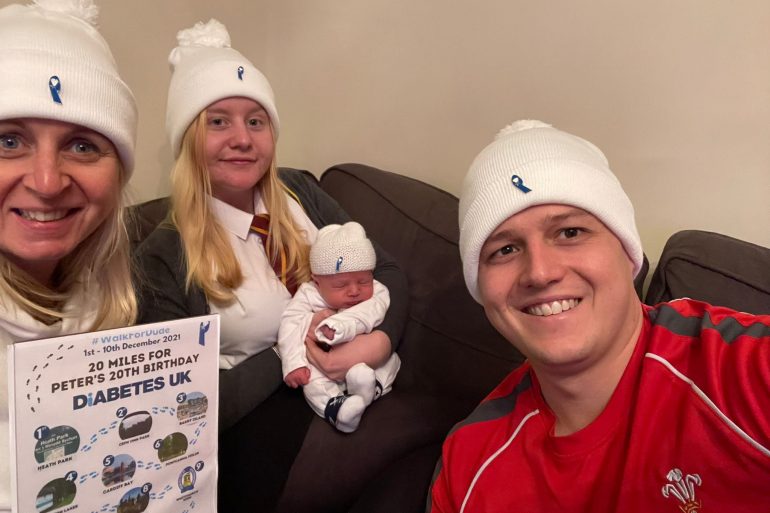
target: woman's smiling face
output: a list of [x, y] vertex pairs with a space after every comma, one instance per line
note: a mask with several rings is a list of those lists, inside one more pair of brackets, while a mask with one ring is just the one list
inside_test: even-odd
[[94, 131], [75, 124], [45, 119], [21, 118], [0, 121], [0, 244], [0, 253], [41, 283], [49, 285], [56, 266], [103, 223], [110, 213], [117, 207], [121, 184], [121, 165], [115, 149], [109, 139]]
[[206, 162], [211, 182], [213, 196], [241, 210], [249, 211], [253, 209], [253, 189], [268, 171], [273, 160], [275, 147], [269, 116], [259, 103], [248, 98], [234, 97], [221, 100], [209, 106], [206, 110]]

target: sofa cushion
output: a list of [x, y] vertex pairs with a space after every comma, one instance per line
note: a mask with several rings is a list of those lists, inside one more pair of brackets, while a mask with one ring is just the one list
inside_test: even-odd
[[645, 300], [649, 305], [673, 299], [686, 297], [755, 314], [770, 314], [770, 249], [723, 235], [706, 231], [688, 230], [679, 232], [670, 237], [664, 248], [657, 268], [653, 274]]

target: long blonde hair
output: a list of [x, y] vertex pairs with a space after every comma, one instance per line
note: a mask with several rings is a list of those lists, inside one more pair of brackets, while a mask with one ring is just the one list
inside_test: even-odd
[[[205, 109], [190, 125], [184, 135], [179, 155], [172, 170], [171, 179], [172, 186], [171, 199], [172, 220], [179, 232], [183, 243], [187, 266], [186, 287], [196, 285], [202, 289], [210, 301], [226, 305], [234, 299], [233, 291], [244, 282], [241, 267], [234, 253], [225, 230], [216, 220], [210, 209], [209, 201], [212, 191], [209, 173], [205, 163], [206, 115]], [[286, 257], [286, 265], [289, 280], [299, 284], [310, 280], [309, 257], [309, 247], [302, 231], [292, 218], [286, 198], [286, 188], [279, 179], [274, 156], [268, 170], [256, 186], [270, 215], [267, 249], [271, 262], [278, 259], [282, 248]]]
[[[83, 312], [63, 313], [62, 308], [75, 292], [77, 283], [86, 280], [80, 285], [87, 295], [96, 289], [98, 296], [94, 302], [98, 307], [95, 318], [89, 330], [105, 329], [130, 325], [135, 322], [137, 314], [137, 304], [130, 272], [129, 240], [124, 220], [126, 199], [125, 192], [117, 192], [115, 200], [116, 206], [104, 222], [69, 254], [60, 261], [54, 272], [53, 280], [55, 285], [52, 289], [40, 283], [6, 258], [0, 254], [0, 297], [9, 299], [34, 318], [47, 324], [52, 324], [70, 315], [83, 315]], [[119, 166], [120, 181], [124, 184], [124, 170]]]

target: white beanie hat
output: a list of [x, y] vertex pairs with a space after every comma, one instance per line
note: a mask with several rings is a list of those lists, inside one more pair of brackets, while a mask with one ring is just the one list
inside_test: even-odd
[[177, 37], [179, 45], [170, 52], [169, 60], [173, 73], [168, 93], [166, 127], [171, 146], [176, 158], [179, 154], [184, 133], [195, 118], [210, 105], [222, 99], [233, 97], [243, 97], [252, 99], [260, 104], [268, 114], [277, 140], [280, 125], [272, 89], [266, 77], [248, 60], [239, 52], [230, 47], [230, 37], [225, 25], [212, 18], [208, 23], [199, 22], [191, 28], [178, 32]]
[[125, 171], [127, 179], [133, 169], [137, 119], [136, 102], [130, 89], [120, 77], [109, 47], [95, 27], [98, 9], [92, 0], [36, 0], [34, 4], [26, 5], [13, 4], [0, 9], [0, 119], [27, 117], [56, 120], [85, 126], [107, 137], [116, 148]]
[[580, 208], [592, 214], [611, 230], [620, 241], [634, 265], [634, 277], [642, 267], [643, 253], [635, 222], [633, 205], [609, 167], [606, 157], [596, 146], [581, 138], [556, 129], [539, 121], [522, 119], [501, 130], [493, 141], [475, 158], [464, 181], [459, 202], [460, 250], [466, 284], [473, 298], [479, 303], [478, 277], [479, 257], [482, 245], [495, 229], [508, 218], [530, 207], [545, 204], [564, 204]]
[[357, 222], [349, 222], [342, 225], [336, 224], [328, 225], [320, 229], [315, 242], [310, 251], [310, 265], [312, 273], [316, 275], [330, 275], [340, 273], [373, 270], [376, 265], [376, 255], [372, 244], [366, 236], [364, 228]]

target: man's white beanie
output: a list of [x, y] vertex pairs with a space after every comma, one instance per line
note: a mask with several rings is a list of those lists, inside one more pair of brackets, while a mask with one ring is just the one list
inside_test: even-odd
[[522, 119], [501, 130], [493, 141], [475, 158], [464, 181], [459, 202], [460, 250], [466, 284], [473, 298], [481, 303], [478, 285], [479, 256], [483, 243], [501, 223], [513, 215], [533, 206], [545, 204], [564, 204], [580, 208], [592, 214], [605, 224], [619, 239], [634, 265], [634, 277], [642, 267], [643, 253], [635, 222], [633, 205], [609, 167], [606, 157], [596, 146], [583, 139], [556, 129], [539, 121]]
[[357, 222], [349, 222], [342, 225], [336, 224], [328, 225], [320, 229], [315, 242], [310, 251], [310, 265], [313, 275], [330, 275], [340, 273], [374, 270], [376, 263], [376, 255], [372, 244], [366, 236], [364, 228]]
[[95, 27], [98, 9], [92, 0], [36, 0], [34, 4], [26, 5], [14, 4], [0, 9], [0, 119], [29, 118], [51, 119], [85, 126], [107, 137], [116, 148], [125, 171], [126, 181], [133, 170], [137, 120], [137, 106], [132, 92], [119, 75], [114, 59], [108, 45]]
[[243, 55], [231, 47], [230, 36], [225, 26], [214, 18], [205, 23], [201, 22], [177, 33], [178, 46], [170, 52], [169, 61], [173, 73], [168, 94], [166, 121], [166, 129], [175, 158], [179, 155], [184, 134], [191, 123], [208, 106], [222, 99], [233, 97], [243, 97], [252, 99], [259, 103], [269, 116], [277, 140], [280, 125], [272, 89], [266, 77]]

